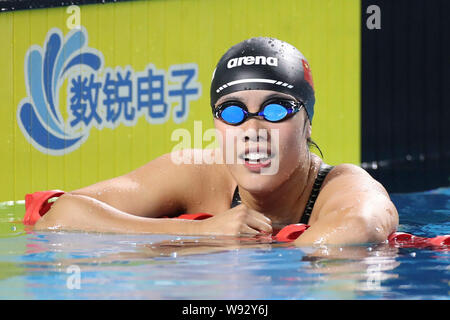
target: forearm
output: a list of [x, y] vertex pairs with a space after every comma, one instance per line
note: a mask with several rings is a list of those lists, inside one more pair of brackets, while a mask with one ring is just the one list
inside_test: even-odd
[[199, 221], [184, 220], [160, 218], [149, 218], [141, 217], [126, 213], [100, 201], [86, 196], [66, 194], [56, 201], [51, 208], [35, 225], [35, 230], [70, 230], [98, 232], [131, 233], [166, 234], [195, 235], [200, 233], [199, 228]]
[[390, 234], [395, 231], [398, 225], [398, 214], [395, 207], [388, 197], [380, 194], [373, 194], [362, 193], [353, 195], [351, 199], [343, 199], [340, 205], [332, 208], [324, 206], [323, 211], [319, 213], [319, 219], [295, 241], [296, 245], [327, 244], [348, 244], [379, 243], [385, 241]]
[[309, 245], [336, 245], [340, 244], [344, 245], [373, 242], [373, 238], [367, 231], [365, 224], [361, 221], [357, 221], [357, 219], [346, 219], [338, 222], [330, 223], [324, 223], [324, 221], [316, 223], [303, 233], [295, 242], [295, 244], [300, 246]]

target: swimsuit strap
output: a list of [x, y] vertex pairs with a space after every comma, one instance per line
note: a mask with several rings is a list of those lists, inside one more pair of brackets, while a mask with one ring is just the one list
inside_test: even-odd
[[[307, 224], [309, 220], [311, 214], [316, 200], [320, 191], [322, 184], [327, 174], [335, 167], [322, 163], [320, 167], [315, 181], [313, 187], [312, 191], [306, 206], [300, 222], [301, 223]], [[238, 187], [237, 185], [232, 199], [231, 208], [235, 207], [241, 203], [241, 199], [239, 193]]]
[[238, 205], [241, 204], [241, 200], [239, 192], [238, 185], [236, 188], [232, 199], [231, 208], [233, 208]]
[[315, 181], [308, 201], [306, 205], [305, 210], [300, 221], [300, 223], [308, 224], [309, 220], [311, 214], [316, 200], [321, 189], [322, 184], [325, 179], [326, 175], [335, 167], [326, 164], [322, 162], [322, 163], [317, 174], [316, 180]]

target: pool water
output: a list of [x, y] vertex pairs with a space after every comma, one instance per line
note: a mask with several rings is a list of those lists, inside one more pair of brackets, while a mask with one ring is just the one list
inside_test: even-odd
[[[0, 299], [284, 299], [449, 299], [450, 287], [450, 251], [412, 248], [396, 248], [387, 244], [310, 248], [297, 248], [291, 244], [272, 243], [263, 239], [239, 239], [227, 237], [184, 237], [165, 235], [129, 235], [63, 232], [35, 232], [24, 227], [20, 221], [24, 212], [24, 202], [5, 202], [0, 204]], [[398, 209], [400, 217], [399, 230], [421, 236], [431, 237], [443, 234], [450, 234], [450, 188], [441, 188], [421, 193], [392, 194], [391, 197]]]

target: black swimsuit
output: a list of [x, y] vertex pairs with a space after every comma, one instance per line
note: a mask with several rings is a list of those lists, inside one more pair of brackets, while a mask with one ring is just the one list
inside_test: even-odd
[[[315, 181], [313, 186], [312, 191], [306, 206], [300, 222], [304, 224], [308, 224], [309, 220], [311, 214], [316, 200], [320, 191], [322, 184], [327, 174], [335, 167], [322, 163], [320, 167]], [[237, 186], [234, 193], [231, 205], [231, 209], [241, 203], [241, 199], [239, 193], [238, 186]]]

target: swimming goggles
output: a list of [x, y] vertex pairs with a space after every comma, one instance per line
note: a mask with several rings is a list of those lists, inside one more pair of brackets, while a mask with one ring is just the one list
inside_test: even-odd
[[214, 117], [219, 119], [228, 124], [233, 125], [239, 125], [244, 122], [249, 118], [254, 117], [261, 116], [266, 120], [270, 122], [280, 122], [300, 111], [302, 107], [304, 107], [303, 103], [292, 100], [285, 100], [277, 98], [279, 99], [270, 99], [262, 104], [259, 112], [253, 113], [249, 112], [245, 104], [239, 101], [228, 101], [221, 104], [215, 109], [213, 113]]

